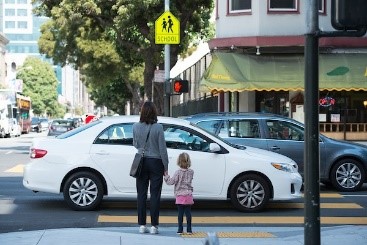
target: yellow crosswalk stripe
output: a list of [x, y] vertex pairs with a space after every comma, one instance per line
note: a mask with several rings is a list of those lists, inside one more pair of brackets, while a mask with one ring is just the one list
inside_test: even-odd
[[[237, 216], [203, 217], [197, 216], [192, 218], [192, 222], [196, 224], [304, 224], [304, 216], [251, 216], [241, 217]], [[321, 224], [333, 224], [356, 225], [367, 225], [367, 217], [321, 217]], [[99, 215], [98, 222], [105, 223], [137, 223], [137, 216], [117, 216]], [[165, 224], [177, 224], [177, 216], [160, 216], [160, 223]], [[150, 217], [147, 217], [147, 220], [150, 220]]]
[[10, 173], [23, 173], [24, 164], [19, 164], [14, 167], [6, 170], [5, 171], [5, 172]]
[[[355, 203], [320, 203], [320, 208], [325, 209], [363, 209], [363, 207]], [[305, 205], [303, 204], [305, 203], [272, 203], [267, 206], [267, 207], [277, 209], [275, 208], [290, 209], [303, 209]]]
[[[277, 237], [273, 234], [268, 232], [257, 231], [253, 231], [251, 232], [216, 232], [216, 237], [221, 238], [274, 238]], [[204, 238], [208, 236], [208, 233], [206, 232], [195, 232], [191, 234], [182, 233], [184, 234], [180, 235], [181, 237], [188, 238]]]
[[341, 194], [337, 193], [328, 193], [324, 192], [326, 193], [320, 193], [320, 198], [343, 198], [343, 196]]

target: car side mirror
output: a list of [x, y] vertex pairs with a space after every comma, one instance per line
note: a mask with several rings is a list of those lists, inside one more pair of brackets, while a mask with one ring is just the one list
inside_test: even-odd
[[220, 146], [216, 143], [210, 143], [209, 148], [210, 152], [220, 152], [221, 150]]

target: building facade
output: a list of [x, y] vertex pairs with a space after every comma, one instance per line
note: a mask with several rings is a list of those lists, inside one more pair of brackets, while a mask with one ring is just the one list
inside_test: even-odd
[[[309, 1], [294, 0], [264, 0], [260, 1], [248, 0], [216, 0], [215, 20], [216, 28], [216, 37], [208, 42], [209, 50], [198, 62], [182, 71], [179, 76], [192, 81], [190, 95], [182, 95], [178, 98], [172, 98], [173, 110], [200, 98], [207, 98], [216, 97], [217, 111], [230, 111], [269, 112], [288, 116], [303, 122], [304, 114], [304, 57], [305, 35], [307, 26], [306, 15], [309, 8]], [[325, 133], [330, 133], [344, 131], [365, 131], [367, 119], [367, 37], [324, 37], [319, 39], [319, 46], [320, 130]], [[331, 24], [331, 0], [320, 0], [318, 8], [319, 14], [319, 29], [323, 31], [336, 31]], [[205, 62], [205, 69], [201, 68]]]
[[[20, 81], [16, 80], [16, 76], [17, 68], [21, 67], [25, 59], [29, 56], [33, 56], [38, 57], [43, 60], [51, 63], [53, 62], [39, 53], [38, 42], [40, 35], [40, 27], [48, 18], [33, 15], [32, 11], [33, 7], [31, 0], [2, 0], [0, 3], [0, 30], [6, 37], [9, 41], [5, 48], [6, 48], [4, 57], [6, 66], [6, 76], [4, 82], [5, 86], [9, 88]], [[68, 66], [64, 67], [54, 65], [53, 67], [59, 83], [57, 90], [59, 97], [59, 102], [65, 105], [69, 112], [73, 113], [76, 108], [82, 108], [84, 113], [94, 113], [94, 103], [90, 99], [86, 88], [79, 78], [79, 72]]]

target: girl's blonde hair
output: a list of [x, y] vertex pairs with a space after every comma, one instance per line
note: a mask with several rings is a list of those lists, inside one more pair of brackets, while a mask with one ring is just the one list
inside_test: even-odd
[[188, 169], [191, 165], [191, 160], [189, 154], [185, 152], [181, 153], [178, 157], [177, 161], [177, 165], [181, 168]]

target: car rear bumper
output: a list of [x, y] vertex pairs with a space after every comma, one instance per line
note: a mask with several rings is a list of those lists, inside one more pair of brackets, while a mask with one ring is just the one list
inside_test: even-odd
[[33, 163], [32, 161], [24, 166], [23, 177], [23, 186], [33, 191], [45, 192], [49, 193], [53, 193], [57, 194], [60, 193], [60, 188], [62, 180], [62, 177], [59, 176], [65, 176], [65, 169], [61, 169], [62, 165], [50, 164], [43, 162], [42, 163], [38, 161]]

